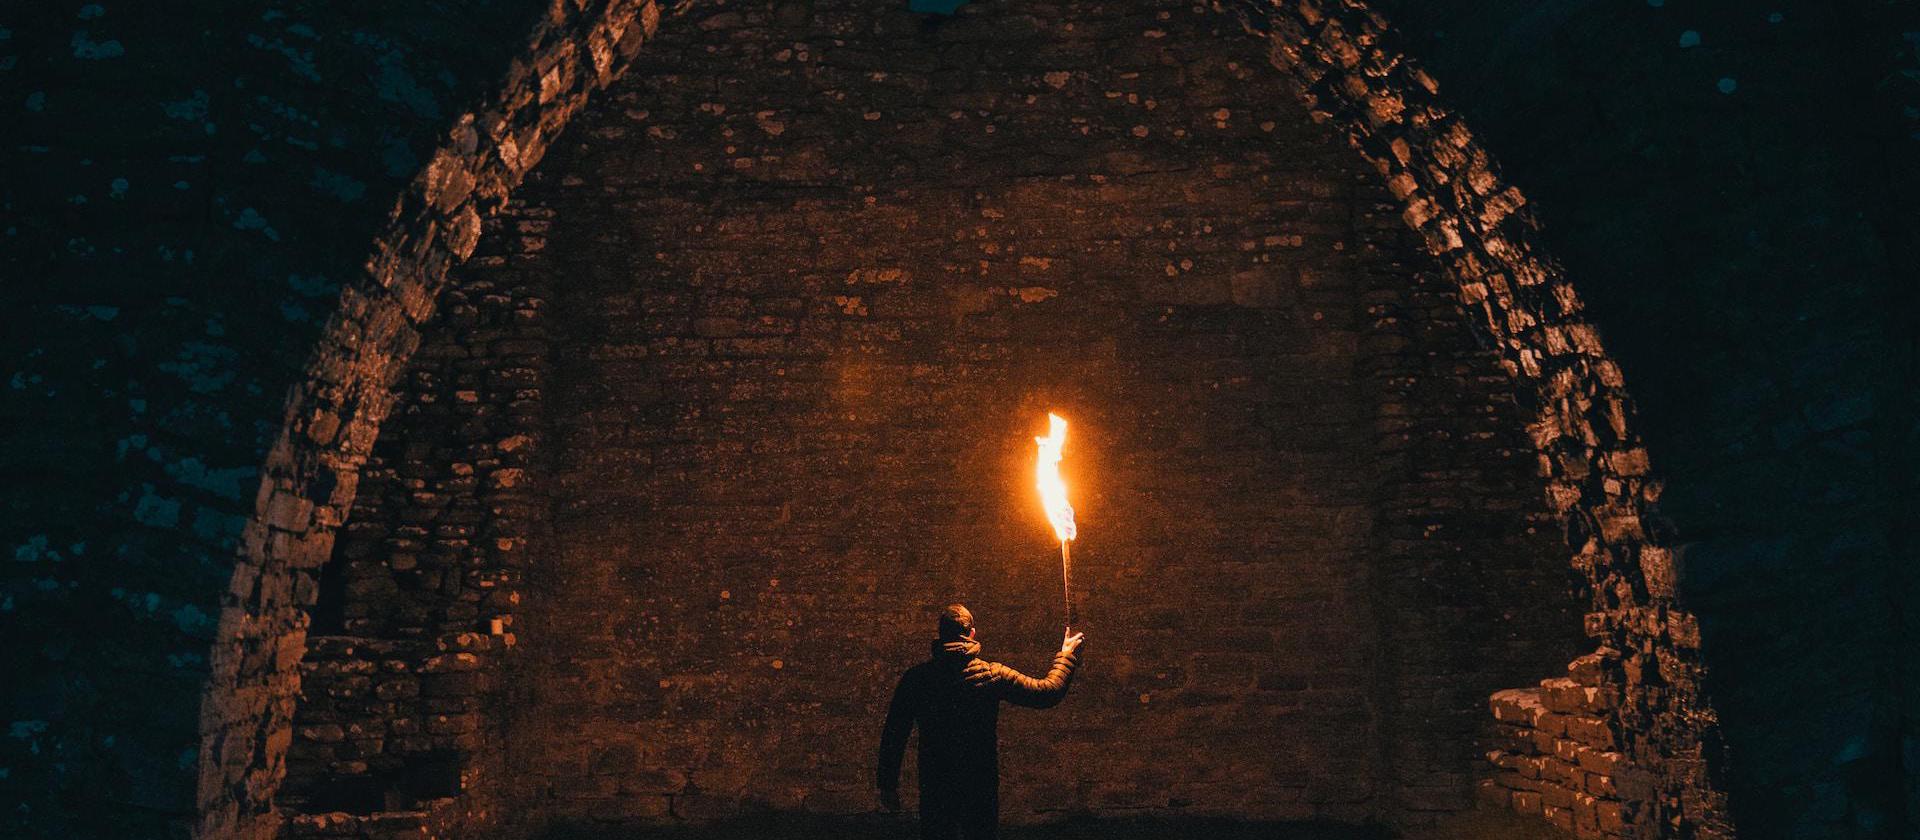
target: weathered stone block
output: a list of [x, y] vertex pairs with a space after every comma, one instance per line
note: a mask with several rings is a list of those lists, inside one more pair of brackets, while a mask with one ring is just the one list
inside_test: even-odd
[[1544, 807], [1539, 793], [1528, 791], [1515, 791], [1512, 797], [1512, 806], [1515, 811], [1524, 815], [1541, 815]]

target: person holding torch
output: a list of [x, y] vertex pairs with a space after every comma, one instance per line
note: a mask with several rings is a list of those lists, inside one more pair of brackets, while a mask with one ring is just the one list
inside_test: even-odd
[[1001, 702], [1034, 708], [1051, 708], [1065, 697], [1077, 667], [1084, 633], [1075, 633], [1067, 545], [1075, 536], [1073, 516], [1058, 469], [1067, 421], [1050, 413], [1050, 436], [1038, 439], [1037, 478], [1042, 501], [1061, 546], [1067, 625], [1060, 648], [1044, 678], [1035, 679], [1005, 665], [979, 658], [980, 645], [973, 615], [964, 605], [954, 604], [943, 609], [929, 660], [906, 671], [895, 688], [882, 734], [875, 780], [883, 810], [894, 813], [900, 809], [898, 782], [909, 732], [919, 727], [918, 765], [922, 838], [929, 840], [991, 840], [998, 835], [998, 715]]
[[880, 742], [876, 780], [882, 810], [893, 813], [900, 809], [898, 784], [906, 743], [913, 727], [920, 730], [917, 755], [921, 836], [930, 840], [991, 840], [997, 836], [998, 806], [998, 755], [997, 722], [1001, 702], [1039, 709], [1054, 707], [1065, 697], [1077, 666], [1084, 633], [1067, 634], [1044, 679], [1034, 679], [1006, 665], [979, 658], [980, 645], [971, 611], [955, 603], [942, 610], [930, 659], [905, 671], [894, 692]]

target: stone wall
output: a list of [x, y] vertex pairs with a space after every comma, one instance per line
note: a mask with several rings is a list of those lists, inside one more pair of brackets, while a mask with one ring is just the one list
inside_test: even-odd
[[533, 479], [544, 427], [543, 401], [549, 346], [545, 322], [546, 278], [520, 273], [514, 264], [538, 246], [539, 213], [511, 208], [489, 221], [485, 244], [451, 280], [393, 397], [394, 407], [362, 470], [358, 494], [320, 579], [280, 807], [291, 819], [292, 836], [339, 836], [351, 829], [370, 837], [427, 826], [436, 834], [484, 831], [499, 815], [504, 656], [515, 640], [515, 614], [529, 549], [544, 533], [546, 505]]
[[827, 5], [737, 4], [707, 9], [664, 35], [538, 175], [528, 200], [555, 213], [548, 244], [534, 263], [555, 285], [554, 550], [529, 581], [512, 747], [530, 821], [706, 819], [762, 808], [840, 813], [870, 809], [872, 747], [893, 676], [922, 656], [933, 609], [959, 598], [980, 611], [992, 651], [1031, 668], [1058, 634], [1057, 566], [1030, 496], [1030, 435], [1048, 407], [1076, 421], [1069, 466], [1087, 529], [1075, 553], [1093, 665], [1065, 708], [1006, 720], [1008, 816], [1024, 821], [1064, 812], [1225, 814], [1242, 817], [1419, 820], [1470, 803], [1486, 694], [1566, 660], [1579, 626], [1523, 429], [1500, 370], [1411, 246], [1390, 194], [1301, 109], [1232, 21], [1182, 5], [982, 7], [935, 26], [906, 13]]
[[[1381, 643], [1375, 690], [1393, 736], [1382, 743], [1382, 812], [1402, 824], [1418, 824], [1460, 807], [1470, 789], [1490, 772], [1482, 757], [1489, 737], [1484, 713], [1485, 687], [1529, 682], [1577, 652], [1585, 585], [1573, 570], [1555, 561], [1564, 553], [1558, 521], [1538, 495], [1537, 461], [1512, 394], [1513, 381], [1473, 336], [1450, 281], [1417, 259], [1382, 264], [1366, 290], [1371, 327], [1362, 346], [1376, 410], [1376, 440], [1370, 458], [1380, 471], [1376, 520], [1374, 597], [1380, 611]], [[1405, 249], [1396, 230], [1390, 250]], [[1393, 207], [1384, 201], [1375, 211], [1386, 216]]]
[[1643, 411], [1637, 424], [1666, 489], [1658, 507], [1673, 529], [1679, 601], [1700, 618], [1702, 659], [1728, 760], [1719, 768], [1732, 815], [1746, 838], [1909, 837], [1920, 823], [1920, 810], [1900, 801], [1919, 776], [1911, 668], [1920, 656], [1911, 608], [1917, 554], [1912, 539], [1920, 322], [1911, 266], [1920, 261], [1920, 205], [1910, 200], [1920, 180], [1920, 9], [1904, 1], [1753, 5], [1735, 2], [1542, 4], [1509, 0], [1379, 0], [1407, 44], [1540, 213], [1540, 241], [1564, 262]]
[[292, 838], [347, 837], [381, 840], [402, 837], [467, 836], [493, 822], [498, 799], [496, 710], [498, 658], [503, 641], [487, 635], [467, 633], [427, 640], [378, 640], [336, 636], [312, 636], [302, 667], [302, 689], [288, 761], [288, 776], [276, 802], [286, 822], [279, 836]]
[[240, 541], [240, 558], [222, 605], [202, 715], [197, 833], [213, 836], [271, 836], [281, 824], [272, 803], [284, 773], [309, 608], [318, 594], [317, 572], [331, 554], [333, 531], [347, 515], [365, 457], [392, 402], [390, 387], [419, 341], [418, 326], [432, 315], [448, 269], [473, 253], [482, 232], [483, 217], [494, 212], [592, 90], [610, 81], [658, 20], [651, 3], [617, 2], [583, 8], [552, 5], [535, 23], [501, 85], [492, 88], [482, 107], [458, 116], [414, 182], [398, 198], [361, 274], [345, 286], [301, 381], [288, 398], [284, 425], [265, 457], [254, 513]]
[[1567, 676], [1542, 680], [1537, 688], [1503, 690], [1492, 695], [1489, 707], [1500, 726], [1488, 759], [1499, 771], [1479, 783], [1481, 799], [1488, 804], [1544, 820], [1580, 838], [1627, 836], [1639, 803], [1623, 801], [1615, 782], [1623, 760], [1610, 718], [1620, 699], [1603, 672], [1613, 652], [1603, 651], [1581, 657], [1568, 664]]
[[1666, 485], [1653, 475], [1619, 365], [1608, 354], [1575, 289], [1537, 243], [1537, 224], [1521, 191], [1503, 182], [1494, 161], [1459, 116], [1438, 99], [1435, 79], [1400, 51], [1384, 17], [1359, 2], [1303, 0], [1278, 6], [1262, 3], [1233, 4], [1248, 30], [1268, 39], [1273, 65], [1287, 73], [1317, 119], [1335, 125], [1376, 170], [1403, 205], [1403, 217], [1452, 277], [1487, 341], [1500, 351], [1528, 420], [1550, 502], [1560, 515], [1575, 567], [1591, 582], [1592, 606], [1585, 625], [1609, 659], [1602, 669], [1620, 698], [1607, 720], [1625, 759], [1614, 781], [1630, 808], [1632, 836], [1728, 834], [1725, 796], [1709, 775], [1708, 762], [1719, 761], [1717, 720], [1704, 695], [1698, 620], [1675, 601], [1676, 568], [1664, 522], [1652, 511]]

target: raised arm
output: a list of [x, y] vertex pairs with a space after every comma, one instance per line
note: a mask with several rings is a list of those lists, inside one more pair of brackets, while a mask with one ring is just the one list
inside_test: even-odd
[[1049, 708], [1058, 704], [1066, 694], [1079, 660], [1077, 651], [1083, 639], [1083, 634], [1075, 634], [1066, 638], [1044, 678], [1034, 679], [1002, 664], [993, 664], [995, 683], [1002, 699], [1019, 706], [1034, 708]]
[[[876, 774], [876, 785], [884, 801], [889, 801], [888, 795], [897, 792], [906, 743], [913, 726], [916, 713], [915, 691], [911, 682], [912, 672], [901, 677], [894, 691], [880, 741]], [[897, 803], [897, 798], [891, 800]]]

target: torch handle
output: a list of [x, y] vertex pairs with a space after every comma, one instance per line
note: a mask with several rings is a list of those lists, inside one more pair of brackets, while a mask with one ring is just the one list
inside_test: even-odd
[[1065, 604], [1066, 630], [1071, 634], [1071, 628], [1077, 621], [1077, 616], [1072, 598], [1069, 543], [1063, 540], [1061, 544], [1063, 573], [1063, 591]]

